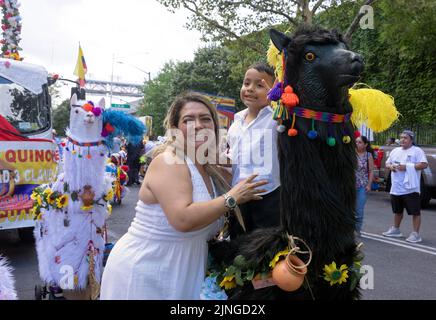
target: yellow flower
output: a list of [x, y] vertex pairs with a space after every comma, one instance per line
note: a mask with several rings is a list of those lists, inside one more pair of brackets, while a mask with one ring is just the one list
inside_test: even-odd
[[333, 262], [329, 265], [325, 265], [324, 270], [324, 280], [329, 281], [331, 286], [334, 284], [339, 284], [339, 285], [346, 282], [348, 277], [348, 269], [347, 265], [343, 264], [338, 270], [335, 262]]
[[81, 210], [84, 211], [88, 211], [92, 209], [93, 209], [94, 206], [93, 205], [87, 206], [83, 205], [82, 207], [81, 205]]
[[35, 201], [37, 200], [37, 196], [40, 195], [34, 190], [32, 193], [30, 198]]
[[235, 287], [236, 287], [236, 283], [235, 276], [233, 275], [229, 276], [224, 277], [224, 278], [220, 284], [220, 287], [224, 287], [226, 291], [227, 290], [231, 289]]
[[107, 193], [104, 197], [104, 200], [107, 201], [111, 201], [113, 199], [114, 195], [113, 189], [109, 189]]
[[36, 198], [37, 204], [40, 206], [42, 206], [43, 202], [42, 197], [39, 195], [37, 195]]
[[109, 216], [110, 215], [112, 214], [112, 205], [108, 204], [107, 207]]
[[50, 188], [46, 188], [43, 192], [44, 195], [47, 195], [52, 193], [52, 189]]
[[46, 195], [45, 200], [49, 203], [47, 204], [53, 205], [55, 203], [56, 199], [54, 196], [53, 198], [54, 192], [50, 191], [51, 192], [46, 194], [45, 191], [44, 194]]
[[276, 265], [278, 261], [279, 261], [281, 256], [286, 256], [289, 252], [289, 250], [287, 249], [282, 251], [281, 251], [276, 254], [274, 258], [270, 261], [269, 266], [272, 268], [274, 268]]
[[56, 203], [57, 207], [58, 208], [60, 209], [68, 206], [68, 196], [66, 195], [61, 196], [60, 198], [56, 199]]

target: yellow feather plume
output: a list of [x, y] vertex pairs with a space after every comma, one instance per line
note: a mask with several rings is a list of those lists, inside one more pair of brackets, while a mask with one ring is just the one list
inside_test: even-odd
[[351, 119], [353, 123], [357, 126], [364, 124], [375, 132], [381, 132], [387, 129], [397, 120], [400, 115], [395, 106], [393, 97], [382, 92], [381, 90], [362, 88], [360, 89], [349, 89], [350, 98], [350, 102], [353, 108], [353, 113]]
[[283, 72], [282, 59], [283, 59], [282, 55], [272, 42], [271, 40], [270, 43], [267, 53], [267, 61], [271, 67], [275, 68], [275, 74], [278, 81], [283, 81]]

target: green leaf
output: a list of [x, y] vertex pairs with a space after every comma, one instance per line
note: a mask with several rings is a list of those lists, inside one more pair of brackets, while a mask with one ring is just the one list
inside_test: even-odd
[[78, 201], [79, 195], [78, 197], [78, 192], [75, 191], [71, 193], [71, 198], [73, 202]]
[[230, 266], [227, 270], [225, 274], [227, 275], [225, 276], [230, 276], [236, 274], [236, 273], [238, 270], [235, 266], [231, 265], [233, 266]]
[[353, 291], [356, 287], [358, 282], [358, 278], [355, 276], [354, 271], [351, 275], [350, 284], [350, 291]]
[[68, 193], [69, 191], [69, 186], [67, 182], [65, 182], [63, 186], [63, 189], [64, 193]]
[[234, 261], [234, 265], [238, 267], [243, 268], [246, 264], [246, 260], [243, 255], [239, 255], [235, 257]]
[[249, 282], [250, 281], [254, 278], [255, 273], [254, 269], [249, 269], [246, 274], [246, 278]]
[[242, 275], [240, 270], [238, 270], [235, 275], [235, 278], [237, 285], [242, 286], [244, 285], [243, 278], [242, 280]]

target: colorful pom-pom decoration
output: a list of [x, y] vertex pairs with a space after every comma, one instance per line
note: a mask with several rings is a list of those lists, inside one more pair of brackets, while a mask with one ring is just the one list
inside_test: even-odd
[[279, 82], [274, 85], [274, 87], [269, 91], [268, 95], [268, 99], [272, 101], [279, 101], [283, 94], [283, 88], [282, 90], [283, 84], [282, 82]]
[[95, 116], [98, 117], [102, 114], [102, 109], [99, 107], [93, 107], [92, 111]]
[[87, 159], [91, 159], [92, 158], [90, 154], [89, 153], [86, 157]]
[[282, 125], [278, 125], [280, 126], [277, 126], [276, 130], [280, 133], [282, 133], [286, 131], [286, 126]]
[[327, 143], [330, 147], [334, 147], [336, 144], [336, 139], [334, 137], [330, 137], [327, 139]]
[[357, 138], [361, 136], [361, 133], [359, 131], [355, 131], [354, 133], [354, 137]]
[[87, 112], [92, 112], [93, 108], [93, 106], [89, 103], [87, 103], [83, 105], [82, 108]]
[[110, 123], [106, 123], [104, 127], [109, 134], [115, 131], [115, 129]]
[[288, 135], [288, 136], [293, 137], [298, 135], [298, 130], [293, 128], [291, 128], [290, 130], [289, 128]]
[[348, 135], [347, 135], [342, 138], [344, 139], [342, 139], [344, 144], [349, 144], [351, 141], [351, 137]]
[[299, 103], [299, 99], [297, 95], [293, 92], [293, 88], [292, 87], [288, 85], [285, 89], [284, 92], [281, 97], [282, 103], [287, 107], [292, 108], [298, 105]]
[[313, 140], [317, 138], [318, 136], [318, 132], [314, 130], [310, 130], [308, 133], [308, 135], [309, 139]]
[[109, 132], [104, 128], [103, 127], [101, 134], [102, 137], [107, 138], [105, 137], [109, 136]]

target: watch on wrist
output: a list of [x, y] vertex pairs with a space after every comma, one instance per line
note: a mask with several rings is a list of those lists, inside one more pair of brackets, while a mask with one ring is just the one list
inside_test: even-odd
[[236, 208], [237, 207], [237, 203], [235, 198], [228, 194], [224, 194], [223, 196], [225, 200], [225, 206], [230, 210], [232, 210]]

